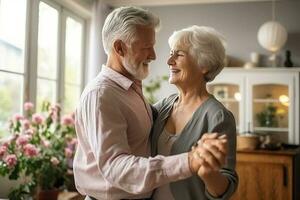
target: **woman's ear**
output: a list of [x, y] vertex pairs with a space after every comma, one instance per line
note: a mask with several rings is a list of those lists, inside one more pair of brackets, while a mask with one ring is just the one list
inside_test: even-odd
[[201, 71], [203, 75], [207, 74], [209, 70], [208, 69], [207, 67], [201, 67]]
[[114, 49], [114, 50], [119, 56], [124, 57], [126, 50], [126, 46], [123, 42], [122, 40], [116, 40], [113, 45]]

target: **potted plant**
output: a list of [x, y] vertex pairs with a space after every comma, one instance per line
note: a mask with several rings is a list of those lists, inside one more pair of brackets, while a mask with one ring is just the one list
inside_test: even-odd
[[67, 173], [71, 163], [77, 141], [75, 137], [74, 119], [74, 115], [66, 115], [61, 117], [61, 110], [59, 105], [52, 105], [46, 102], [43, 105], [43, 113], [34, 113], [34, 105], [28, 102], [24, 104], [25, 115], [15, 114], [13, 118], [9, 121], [10, 126], [9, 130], [11, 134], [0, 146], [0, 175], [5, 176], [12, 180], [22, 179], [21, 184], [17, 185], [9, 194], [9, 199], [25, 199], [32, 195], [38, 199], [42, 199], [42, 194], [46, 193], [46, 197], [53, 199], [57, 198], [59, 189], [65, 187], [68, 181]]
[[143, 85], [144, 93], [145, 96], [149, 103], [152, 104], [156, 103], [157, 99], [155, 96], [155, 92], [157, 92], [161, 87], [161, 83], [164, 81], [168, 80], [168, 77], [166, 76], [159, 76], [154, 79], [150, 79], [148, 83]]

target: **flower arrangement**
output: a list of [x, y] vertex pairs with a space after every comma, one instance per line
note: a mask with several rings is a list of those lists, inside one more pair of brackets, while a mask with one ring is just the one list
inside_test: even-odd
[[38, 190], [49, 190], [64, 187], [68, 181], [67, 171], [72, 165], [72, 160], [77, 142], [75, 136], [74, 119], [74, 115], [66, 115], [61, 118], [61, 109], [59, 105], [52, 105], [46, 101], [43, 105], [42, 113], [34, 113], [34, 105], [29, 102], [24, 104], [25, 115], [15, 114], [9, 122], [9, 130], [12, 136], [5, 140], [0, 146], [0, 175], [6, 176], [10, 179], [14, 180], [22, 178], [22, 183], [13, 189], [9, 194], [9, 199], [25, 199], [29, 196], [33, 196]]

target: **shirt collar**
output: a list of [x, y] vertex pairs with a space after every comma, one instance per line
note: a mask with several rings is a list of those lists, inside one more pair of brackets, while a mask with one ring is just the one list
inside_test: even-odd
[[105, 76], [113, 81], [123, 88], [123, 89], [128, 90], [133, 83], [133, 81], [123, 75], [118, 72], [115, 71], [111, 68], [104, 65], [102, 65], [102, 68], [101, 73]]

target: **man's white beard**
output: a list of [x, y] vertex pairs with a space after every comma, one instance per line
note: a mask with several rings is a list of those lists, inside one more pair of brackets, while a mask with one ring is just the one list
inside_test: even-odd
[[136, 64], [130, 62], [132, 61], [128, 60], [130, 59], [124, 58], [124, 64], [123, 62], [124, 67], [135, 79], [142, 80], [146, 78], [148, 76], [149, 72], [148, 65], [147, 67], [142, 64], [144, 63], [140, 63], [140, 65], [136, 65]]

